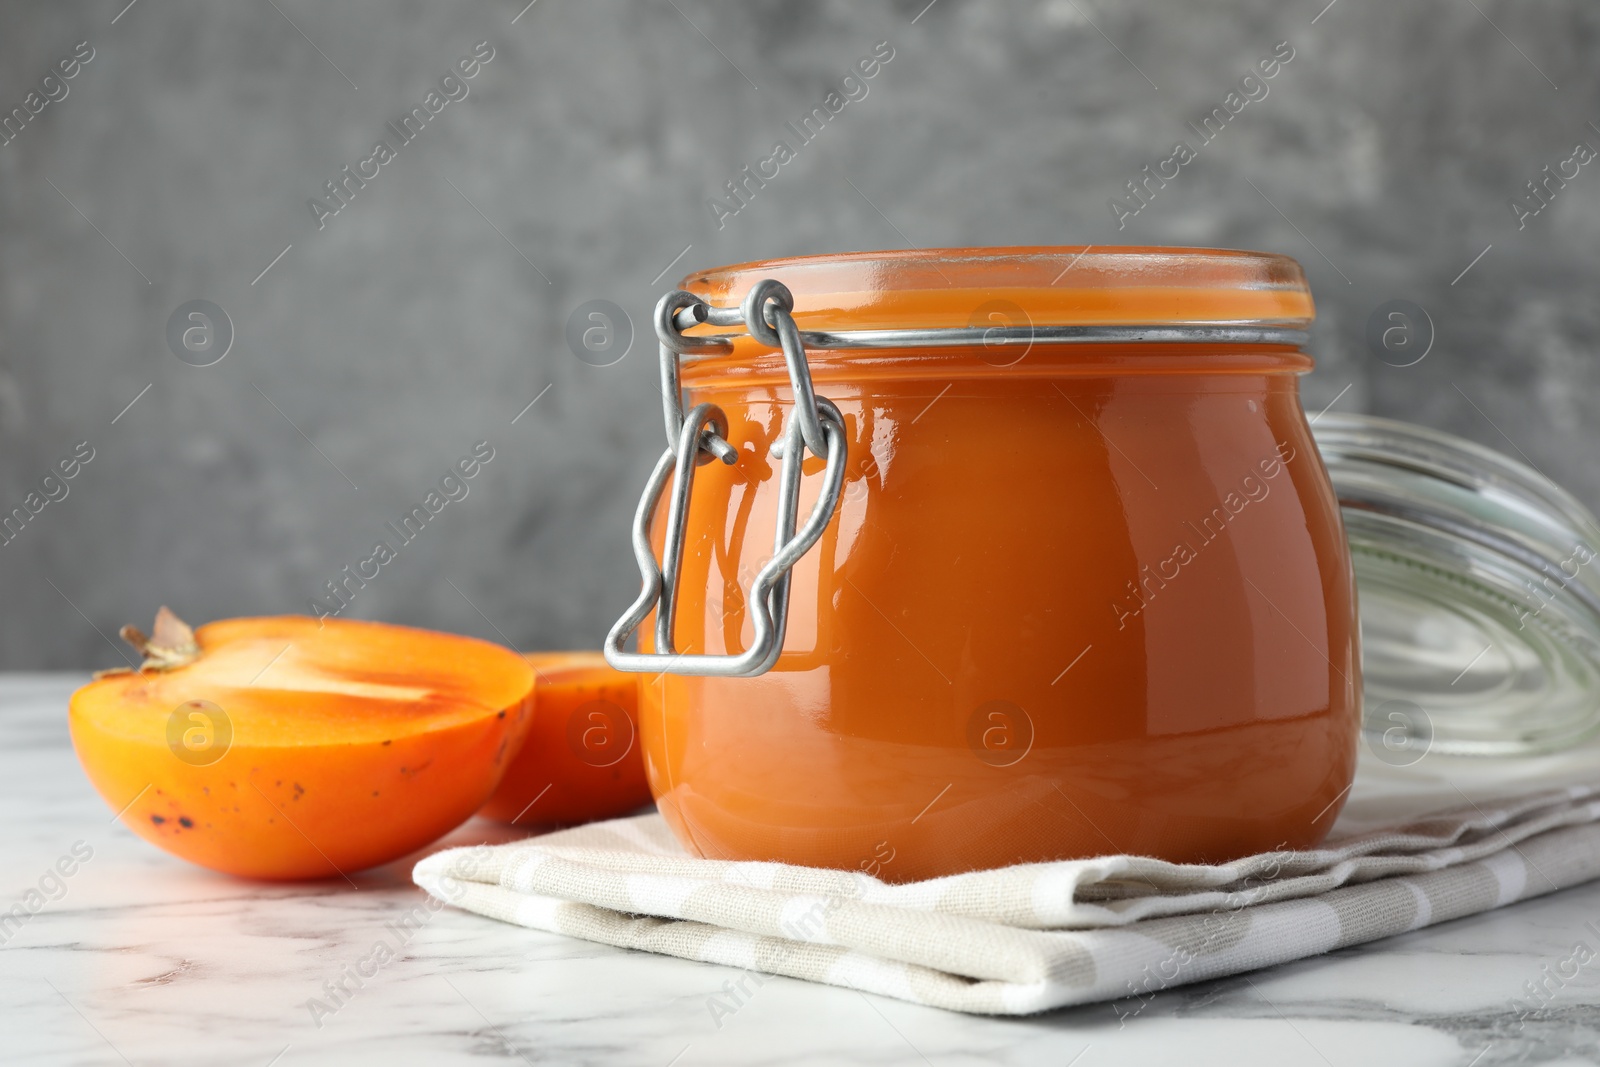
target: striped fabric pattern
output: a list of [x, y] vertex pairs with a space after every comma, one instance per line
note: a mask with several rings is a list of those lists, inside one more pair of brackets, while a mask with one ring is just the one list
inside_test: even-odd
[[596, 823], [516, 843], [446, 850], [422, 860], [413, 871], [416, 884], [444, 902], [517, 925], [629, 948], [837, 985], [958, 1011], [1016, 1016], [1081, 1003], [1147, 997], [1164, 988], [1255, 970], [1484, 911], [1600, 877], [1600, 781], [1461, 806], [1360, 833], [1334, 837], [1318, 850], [1261, 854], [1221, 865], [1178, 865], [1130, 855], [1023, 865], [893, 886], [859, 873], [688, 856], [658, 814]]

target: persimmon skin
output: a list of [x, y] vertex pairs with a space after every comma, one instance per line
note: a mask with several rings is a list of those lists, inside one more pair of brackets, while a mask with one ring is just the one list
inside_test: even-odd
[[[611, 669], [600, 652], [529, 653], [525, 657], [537, 673], [532, 696], [533, 719], [520, 748], [496, 791], [479, 813], [485, 817], [524, 827], [567, 825], [624, 815], [652, 801], [638, 731], [638, 676]], [[631, 727], [625, 738], [621, 723], [613, 721], [618, 711], [626, 715]], [[618, 754], [605, 751], [606, 744], [628, 746]], [[604, 704], [589, 711], [583, 710], [595, 700]]]
[[[511, 651], [474, 639], [354, 620], [281, 617], [227, 620], [198, 628], [202, 660], [172, 672], [105, 677], [74, 693], [69, 715], [74, 747], [91, 782], [124, 824], [145, 840], [197, 865], [248, 878], [280, 880], [335, 877], [387, 862], [423, 847], [465, 821], [495, 788], [528, 725], [533, 670]], [[226, 710], [234, 736], [219, 760], [204, 766], [186, 760], [168, 743], [167, 719], [188, 700], [211, 700]], [[232, 685], [200, 669], [242, 647], [257, 652], [261, 667], [286, 642], [293, 651], [263, 673], [258, 685]], [[274, 671], [301, 675], [289, 689], [273, 688]]]

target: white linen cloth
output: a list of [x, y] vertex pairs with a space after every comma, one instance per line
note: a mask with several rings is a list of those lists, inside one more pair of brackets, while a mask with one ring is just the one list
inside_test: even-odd
[[[1491, 909], [1600, 876], [1600, 763], [1593, 748], [1547, 761], [1479, 761], [1479, 789], [1499, 787], [1499, 799], [1473, 799], [1450, 779], [1366, 766], [1328, 843], [1313, 851], [1267, 853], [1220, 865], [1178, 865], [1132, 855], [1032, 864], [896, 885], [854, 872], [696, 858], [685, 852], [657, 813], [598, 823], [507, 844], [445, 850], [417, 863], [414, 881], [435, 897], [473, 912], [523, 926], [630, 948], [838, 985], [957, 1011], [1014, 1015], [1091, 1002], [1149, 997], [1163, 988], [1262, 968]], [[1559, 766], [1586, 772], [1560, 783]], [[1457, 769], [1467, 761], [1434, 760]]]

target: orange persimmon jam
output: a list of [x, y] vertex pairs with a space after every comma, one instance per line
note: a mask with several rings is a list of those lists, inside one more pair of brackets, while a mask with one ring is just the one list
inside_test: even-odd
[[[1338, 508], [1299, 401], [1298, 378], [1313, 366], [1297, 341], [1315, 313], [1297, 262], [1265, 253], [1177, 248], [1014, 248], [871, 253], [765, 261], [691, 275], [682, 287], [714, 306], [736, 306], [756, 280], [775, 277], [791, 289], [799, 330], [837, 332], [1010, 328], [1011, 344], [805, 347], [816, 389], [843, 413], [848, 455], [842, 499], [822, 538], [794, 567], [784, 648], [770, 672], [753, 677], [643, 676], [639, 719], [648, 775], [662, 812], [686, 846], [704, 856], [859, 869], [896, 882], [1019, 863], [1127, 852], [1192, 863], [1317, 844], [1334, 822], [1355, 769], [1360, 683], [1354, 585]], [[753, 636], [743, 597], [773, 549], [778, 462], [769, 451], [793, 405], [782, 354], [741, 333], [728, 353], [684, 358], [687, 403], [713, 402], [726, 413], [738, 462], [700, 467], [688, 509], [675, 632], [679, 652], [741, 653]], [[799, 514], [817, 500], [821, 459], [807, 456]], [[690, 335], [726, 332], [707, 322]]]

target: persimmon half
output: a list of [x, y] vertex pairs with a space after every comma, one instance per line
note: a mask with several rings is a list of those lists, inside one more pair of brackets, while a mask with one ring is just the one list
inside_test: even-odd
[[613, 670], [600, 652], [550, 652], [525, 655], [537, 674], [532, 695], [532, 723], [501, 784], [479, 814], [519, 826], [544, 826], [572, 824], [623, 815], [651, 802], [638, 728], [638, 676]]
[[392, 860], [431, 842], [466, 820], [495, 789], [527, 726], [534, 669], [515, 652], [476, 639], [372, 622], [293, 616], [220, 620], [192, 632], [164, 608], [152, 637], [124, 628], [147, 658], [139, 670], [109, 672], [75, 692], [70, 703], [70, 729], [78, 757], [99, 794], [137, 835], [193, 863], [242, 877], [298, 879], [345, 874]]

